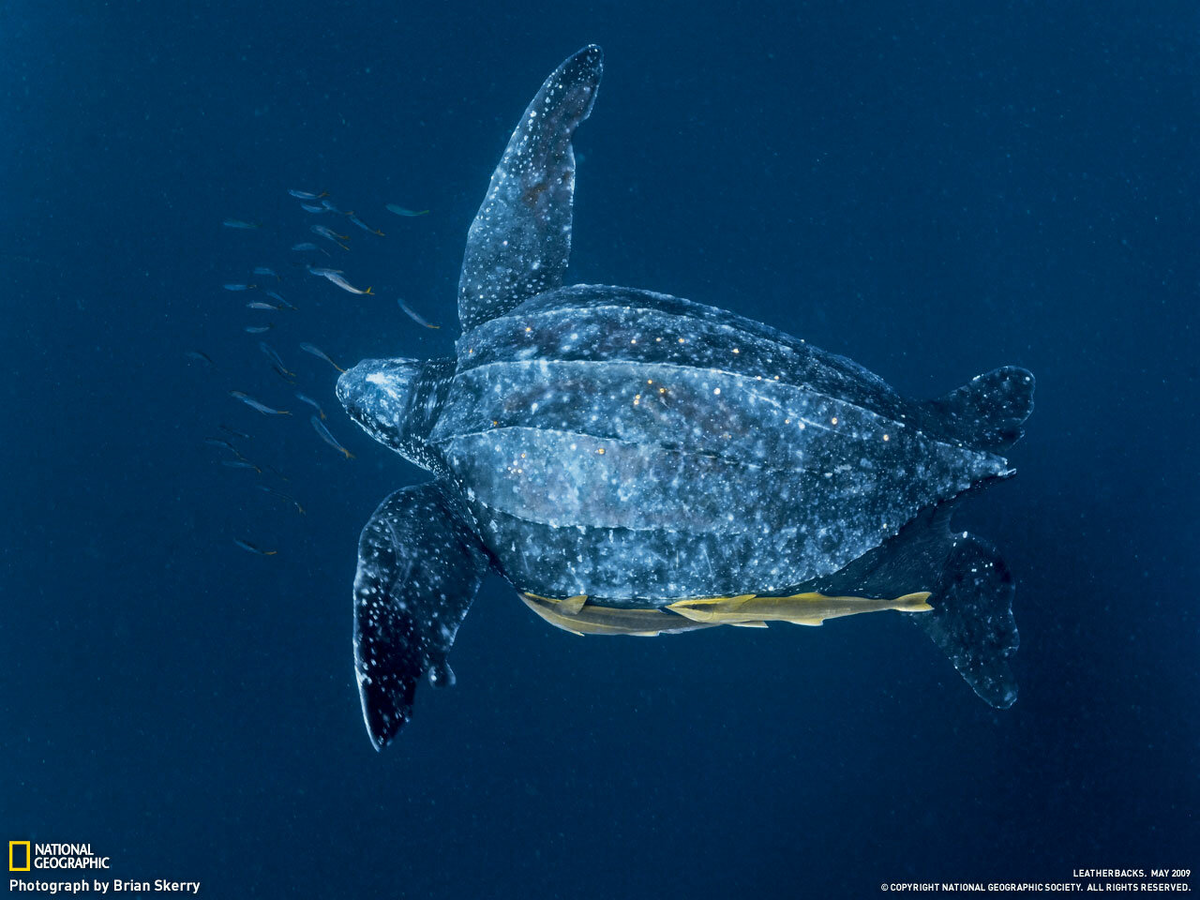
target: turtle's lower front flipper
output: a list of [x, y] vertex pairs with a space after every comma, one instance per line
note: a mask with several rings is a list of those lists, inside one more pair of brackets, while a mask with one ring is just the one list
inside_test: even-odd
[[410, 718], [416, 685], [425, 672], [435, 686], [454, 683], [445, 656], [488, 568], [488, 557], [442, 479], [396, 491], [379, 506], [362, 532], [354, 591], [355, 613], [354, 636], [356, 671], [366, 727], [377, 750], [389, 743]]

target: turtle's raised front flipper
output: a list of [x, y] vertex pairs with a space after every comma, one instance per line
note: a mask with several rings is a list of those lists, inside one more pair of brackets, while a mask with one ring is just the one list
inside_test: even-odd
[[426, 671], [434, 685], [452, 683], [453, 677], [446, 662], [446, 654], [488, 568], [487, 555], [441, 479], [396, 491], [379, 506], [362, 532], [354, 591], [355, 615], [354, 635], [356, 672], [366, 725], [376, 750], [388, 744], [410, 718], [416, 685]]
[[547, 79], [519, 122], [492, 177], [487, 194], [470, 229], [460, 278], [459, 319], [464, 331], [511, 310], [528, 298], [562, 284], [570, 249], [575, 157], [570, 142], [576, 126], [590, 114], [602, 72], [602, 51], [591, 44], [570, 57]]

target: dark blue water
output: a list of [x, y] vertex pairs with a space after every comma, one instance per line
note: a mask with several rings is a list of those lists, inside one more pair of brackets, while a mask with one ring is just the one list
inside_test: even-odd
[[[1200, 867], [1197, 563], [1198, 16], [1192, 3], [800, 4], [734, 13], [723, 4], [466, 4], [16, 3], [0, 12], [0, 110], [3, 409], [0, 658], [0, 838], [91, 842], [119, 878], [202, 880], [204, 895], [357, 897], [876, 896], [880, 881], [1069, 881], [1075, 867]], [[385, 494], [425, 476], [354, 429], [332, 397], [334, 369], [296, 349], [310, 340], [344, 366], [366, 356], [447, 354], [457, 333], [453, 304], [465, 233], [516, 118], [554, 65], [589, 40], [606, 48], [606, 77], [592, 118], [581, 127], [571, 281], [633, 284], [732, 309], [854, 358], [911, 396], [936, 396], [999, 364], [1022, 364], [1037, 373], [1037, 408], [1011, 458], [1020, 475], [973, 502], [957, 521], [999, 545], [1017, 579], [1020, 700], [1007, 712], [981, 704], [927, 639], [898, 615], [860, 616], [818, 628], [725, 629], [654, 640], [577, 638], [537, 621], [499, 578], [487, 581], [452, 651], [458, 687], [419, 693], [415, 720], [393, 747], [375, 754], [363, 729], [352, 675], [350, 596], [358, 531]], [[355, 231], [338, 267], [378, 297], [353, 297], [290, 266], [288, 246], [314, 237], [287, 188], [325, 190], [387, 237]], [[302, 411], [242, 326], [275, 320], [269, 339], [357, 459], [347, 461], [316, 438], [304, 416], [268, 421], [228, 397], [231, 388]], [[254, 265], [274, 266], [297, 313], [260, 313], [220, 285], [249, 279]], [[288, 478], [228, 468], [203, 440], [224, 424], [252, 435], [242, 452]], [[254, 488], [262, 480], [299, 499], [304, 517]], [[443, 328], [423, 330], [396, 308], [397, 295]], [[264, 558], [237, 549], [233, 537], [279, 551]], [[385, 202], [433, 211], [400, 220]], [[262, 224], [250, 232], [220, 227], [230, 217]], [[183, 356], [191, 348], [210, 354], [215, 371]]]

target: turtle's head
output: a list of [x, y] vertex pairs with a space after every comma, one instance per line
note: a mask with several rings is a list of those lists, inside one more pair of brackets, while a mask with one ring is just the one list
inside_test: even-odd
[[455, 368], [454, 359], [420, 360], [397, 358], [365, 360], [339, 376], [336, 389], [337, 397], [351, 418], [375, 439], [399, 453], [412, 463], [440, 474], [445, 468], [438, 454], [427, 442]]

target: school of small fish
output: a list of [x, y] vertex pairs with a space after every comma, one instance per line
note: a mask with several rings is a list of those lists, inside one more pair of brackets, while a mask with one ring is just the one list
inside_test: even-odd
[[[313, 275], [354, 296], [373, 297], [378, 293], [372, 284], [360, 289], [342, 268], [317, 263], [323, 257], [351, 260], [353, 241], [385, 237], [385, 232], [375, 226], [369, 213], [364, 218], [351, 209], [341, 209], [327, 191], [311, 191], [292, 188], [286, 193], [298, 203], [308, 237], [297, 236], [283, 247], [291, 261], [284, 266], [256, 265], [220, 286], [224, 291], [247, 295], [243, 308], [252, 311], [253, 320], [241, 326], [244, 333], [265, 336], [279, 325], [286, 325], [299, 307], [286, 297], [295, 290], [311, 290]], [[271, 478], [287, 483], [287, 477], [260, 459], [250, 459], [242, 450], [253, 435], [225, 424], [217, 425], [223, 437], [205, 436], [202, 443], [220, 451], [220, 466], [252, 473], [257, 491], [272, 501], [272, 505], [305, 514], [305, 507], [287, 491], [259, 479]], [[286, 344], [260, 339], [259, 348], [270, 370], [290, 387], [292, 397], [314, 410], [309, 419], [312, 434], [348, 461], [356, 456], [339, 442], [326, 423], [327, 417], [320, 401], [295, 388], [302, 376], [284, 363], [284, 355], [291, 355]], [[259, 417], [287, 421], [298, 417], [271, 395], [280, 387], [277, 381], [274, 388], [265, 382], [252, 391], [241, 391], [238, 384], [227, 390], [228, 396]], [[229, 217], [220, 224], [229, 230], [274, 235], [271, 223]], [[346, 371], [328, 353], [312, 343], [298, 342], [290, 346], [329, 364], [339, 373]], [[191, 348], [184, 353], [186, 359], [211, 373], [221, 373], [221, 368], [207, 352]], [[232, 543], [246, 552], [271, 557], [280, 552], [239, 536], [232, 536]], [[427, 329], [441, 328], [397, 297], [395, 306], [413, 322]], [[382, 208], [405, 219], [426, 216], [430, 210], [414, 210], [389, 202]], [[354, 239], [349, 229], [337, 227], [343, 221], [373, 237]], [[299, 272], [294, 278], [287, 273], [289, 268]], [[260, 240], [248, 235], [245, 240]]]

